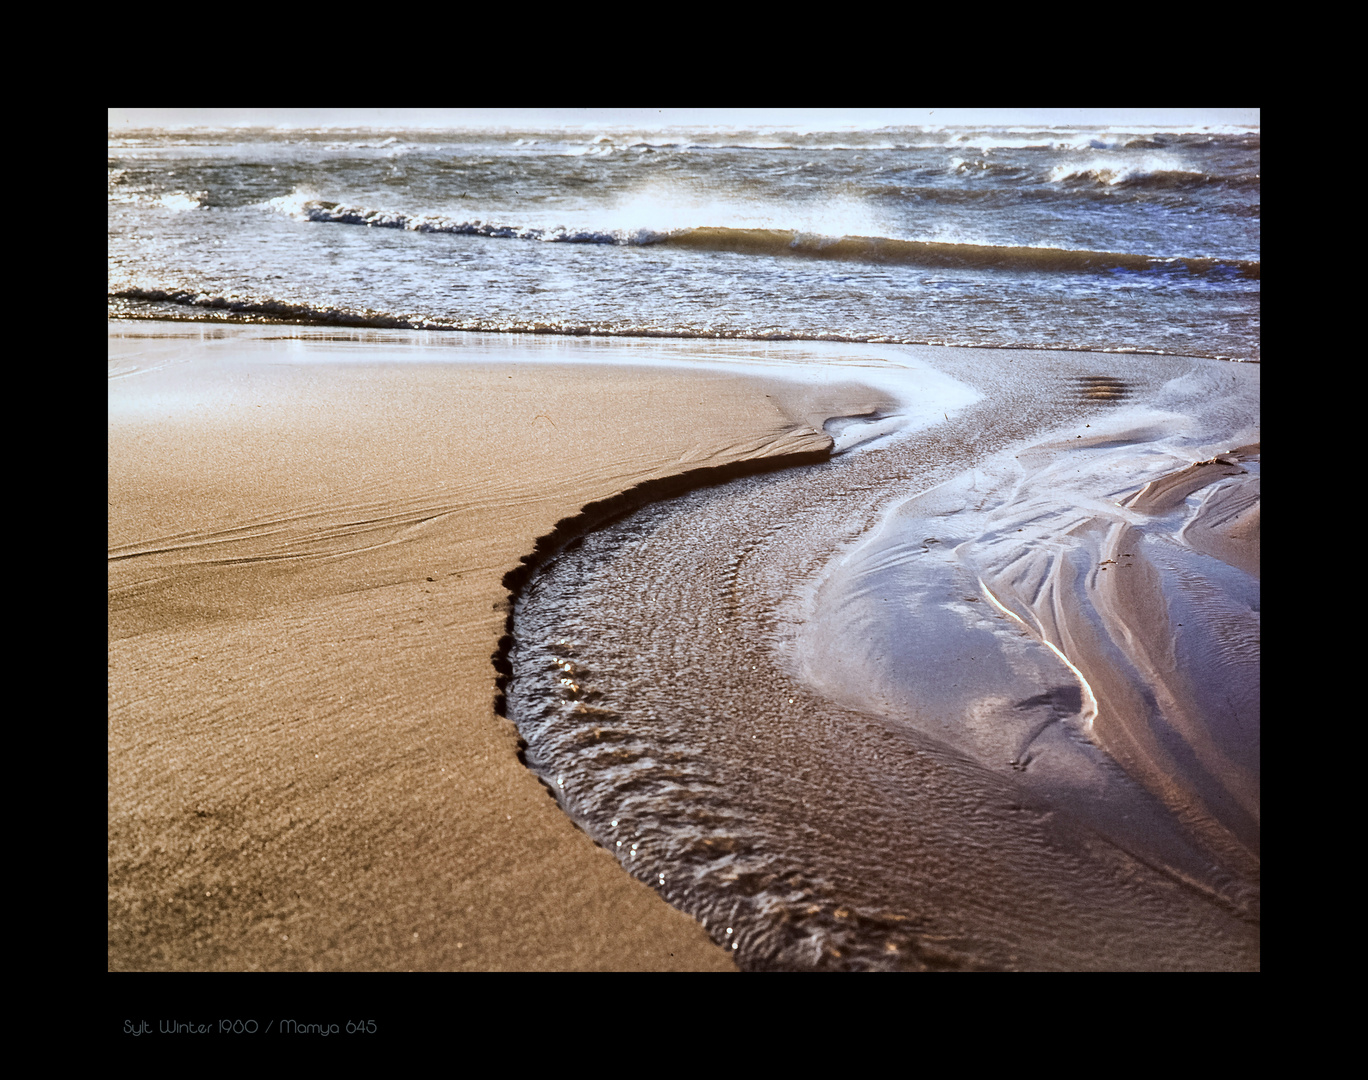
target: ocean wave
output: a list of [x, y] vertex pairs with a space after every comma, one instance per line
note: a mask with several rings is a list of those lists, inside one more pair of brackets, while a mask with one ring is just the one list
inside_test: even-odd
[[783, 229], [697, 226], [659, 230], [646, 227], [608, 229], [528, 226], [475, 219], [457, 220], [436, 215], [418, 215], [352, 206], [296, 194], [272, 200], [267, 204], [302, 221], [355, 225], [421, 232], [549, 242], [641, 246], [660, 244], [697, 250], [768, 256], [802, 256], [834, 260], [957, 268], [1009, 269], [1038, 272], [1180, 271], [1198, 275], [1234, 275], [1258, 279], [1260, 267], [1258, 261], [1202, 257], [1163, 256], [1041, 247], [982, 245], [863, 236], [830, 236]]
[[665, 235], [648, 229], [616, 229], [604, 230], [530, 226], [487, 221], [479, 219], [457, 220], [437, 215], [416, 215], [342, 204], [319, 199], [299, 192], [267, 201], [265, 205], [302, 221], [355, 225], [425, 233], [480, 236], [489, 238], [614, 245], [655, 243]]
[[1126, 163], [1120, 161], [1095, 164], [1062, 164], [1054, 168], [1047, 177], [1050, 182], [1067, 186], [1090, 185], [1111, 188], [1168, 188], [1193, 187], [1222, 182], [1222, 178], [1169, 161], [1142, 160]]
[[204, 191], [195, 192], [173, 191], [161, 195], [156, 201], [166, 208], [175, 211], [187, 211], [200, 209], [208, 193]]
[[989, 268], [1039, 272], [1184, 271], [1195, 275], [1229, 274], [1258, 279], [1258, 261], [1213, 258], [1161, 257], [1131, 253], [1020, 246], [998, 246], [857, 236], [830, 237], [767, 229], [695, 228], [670, 233], [660, 241], [675, 246], [749, 254], [800, 255], [840, 260], [954, 268]]
[[949, 162], [949, 172], [953, 175], [981, 175], [995, 178], [1024, 176], [1028, 174], [1026, 167], [1016, 163], [990, 160], [986, 158], [966, 159], [955, 155]]
[[807, 139], [761, 139], [712, 141], [600, 140], [590, 143], [568, 143], [567, 153], [578, 155], [591, 153], [604, 154], [646, 147], [691, 152], [730, 150], [793, 151], [803, 153], [947, 150], [1035, 150], [1052, 151], [1156, 148], [1167, 145], [1156, 136], [1113, 135], [1072, 136], [1062, 139], [1053, 135], [1032, 138], [967, 133], [956, 136], [911, 136], [898, 140], [860, 141], [851, 140], [827, 141]]
[[1179, 351], [1156, 348], [1114, 348], [1086, 343], [1075, 346], [1029, 342], [1002, 342], [917, 335], [856, 334], [774, 327], [742, 328], [647, 324], [624, 320], [612, 322], [542, 319], [445, 318], [413, 313], [396, 313], [238, 294], [218, 294], [188, 289], [126, 285], [108, 290], [109, 318], [199, 322], [212, 321], [314, 325], [383, 329], [648, 338], [776, 341], [809, 341], [890, 345], [922, 345], [1073, 352], [1078, 351], [1146, 355], [1183, 355], [1238, 362], [1260, 362], [1255, 358], [1189, 350]]
[[1162, 148], [1171, 140], [1258, 135], [1258, 129], [1243, 126], [1128, 128], [930, 126], [887, 126], [875, 129], [834, 131], [779, 129], [753, 130], [717, 130], [670, 128], [651, 133], [628, 129], [587, 139], [565, 141], [579, 155], [591, 148], [604, 153], [643, 145], [687, 151], [746, 150], [813, 152], [840, 151], [906, 151], [944, 149], [1082, 151]]
[[[1027, 179], [1031, 182], [1072, 187], [1090, 187], [1102, 193], [1131, 189], [1189, 187], [1217, 184], [1240, 186], [1247, 182], [1244, 177], [1218, 175], [1190, 168], [1170, 157], [1156, 158], [1155, 154], [1138, 158], [1115, 154], [1093, 154], [1081, 161], [1072, 153], [1073, 160], [1055, 166], [1047, 171], [1038, 171], [1022, 163], [1022, 159], [1002, 160], [990, 157], [991, 150], [985, 148], [981, 157], [952, 156], [948, 163], [948, 173], [960, 176]], [[1096, 139], [1077, 146], [1059, 146], [1054, 149], [1088, 153], [1094, 150], [1120, 150], [1137, 145], [1133, 142], [1108, 144]], [[1160, 144], [1146, 142], [1139, 144], [1152, 149]]]

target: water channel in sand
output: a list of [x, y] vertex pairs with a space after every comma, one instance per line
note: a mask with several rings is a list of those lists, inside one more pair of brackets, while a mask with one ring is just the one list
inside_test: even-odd
[[[1258, 367], [1184, 358], [923, 349], [916, 358], [982, 396], [938, 424], [928, 416], [829, 461], [699, 489], [571, 537], [520, 588], [513, 614], [508, 712], [527, 741], [526, 759], [577, 824], [752, 968], [1249, 968], [1258, 966]], [[845, 447], [858, 446], [859, 418], [830, 425]]]

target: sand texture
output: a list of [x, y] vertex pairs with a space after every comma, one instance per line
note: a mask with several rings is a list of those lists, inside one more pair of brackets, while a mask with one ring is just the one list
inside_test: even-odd
[[[495, 345], [469, 335], [463, 350], [424, 347], [424, 335], [111, 323], [109, 409], [109, 968], [119, 970], [368, 969], [732, 969], [730, 957], [575, 828], [521, 762], [515, 727], [497, 714], [491, 653], [507, 619], [503, 577], [560, 518], [645, 480], [758, 456], [823, 451], [831, 442], [803, 419], [810, 402], [791, 387], [724, 372], [546, 363], [572, 350], [525, 339]], [[876, 407], [852, 389], [852, 412]]]
[[[651, 506], [563, 551], [537, 574], [516, 607], [509, 710], [529, 744], [526, 756], [583, 828], [734, 949], [743, 970], [1250, 970], [1259, 966], [1259, 836], [1258, 367], [1190, 358], [942, 349], [918, 354], [983, 396], [928, 425], [810, 467], [743, 479]], [[1195, 532], [1223, 538], [1229, 563], [1191, 541]]]
[[572, 338], [147, 322], [111, 324], [109, 374], [109, 966], [116, 970], [597, 970], [1258, 969], [1260, 946], [1260, 367], [1191, 357], [835, 344]]

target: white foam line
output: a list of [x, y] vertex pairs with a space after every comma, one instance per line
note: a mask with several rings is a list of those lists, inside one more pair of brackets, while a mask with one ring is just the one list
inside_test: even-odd
[[1084, 675], [1068, 658], [1065, 654], [1045, 637], [1042, 632], [1030, 626], [998, 600], [980, 577], [978, 583], [981, 590], [998, 610], [1013, 620], [1053, 652], [1070, 670], [1079, 682], [1085, 696], [1087, 705], [1084, 711], [1085, 727], [1091, 731], [1099, 710], [1097, 699]]

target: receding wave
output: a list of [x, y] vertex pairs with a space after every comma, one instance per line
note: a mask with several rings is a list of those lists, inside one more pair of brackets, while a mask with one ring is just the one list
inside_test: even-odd
[[650, 324], [624, 320], [614, 322], [548, 319], [451, 318], [412, 313], [399, 313], [251, 296], [214, 294], [189, 289], [128, 286], [108, 290], [108, 317], [115, 319], [203, 322], [212, 321], [446, 331], [644, 338], [837, 342], [894, 345], [920, 345], [1156, 355], [1180, 355], [1257, 364], [1259, 359], [1191, 349], [1177, 350], [1149, 347], [1110, 347], [1105, 344], [1084, 342], [1074, 345], [1011, 340], [1002, 341], [878, 333], [858, 334], [774, 327], [729, 327]]
[[765, 256], [795, 256], [857, 262], [887, 263], [947, 268], [993, 268], [1040, 272], [1180, 271], [1200, 275], [1234, 275], [1257, 279], [1260, 275], [1259, 261], [1198, 257], [1163, 257], [1131, 253], [1020, 246], [978, 245], [864, 236], [829, 236], [782, 229], [721, 227], [606, 229], [528, 226], [475, 219], [457, 220], [437, 215], [418, 215], [352, 206], [293, 195], [274, 200], [267, 204], [300, 220], [422, 232], [550, 242], [641, 246], [658, 244], [690, 249]]
[[1218, 184], [1236, 187], [1258, 182], [1257, 178], [1222, 177], [1186, 167], [1172, 160], [1158, 161], [1114, 162], [1079, 165], [1066, 164], [1055, 167], [1048, 176], [1048, 181], [1068, 187], [1098, 187], [1108, 189], [1183, 189]]

